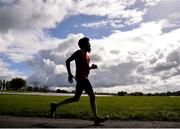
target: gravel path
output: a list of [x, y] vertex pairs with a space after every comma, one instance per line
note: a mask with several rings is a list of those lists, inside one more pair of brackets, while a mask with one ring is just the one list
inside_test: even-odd
[[158, 121], [125, 121], [113, 120], [109, 120], [105, 122], [99, 126], [94, 126], [93, 123], [94, 125], [93, 121], [88, 120], [74, 119], [62, 119], [46, 118], [28, 117], [10, 116], [1, 115], [0, 118], [0, 128], [13, 128], [11, 127], [18, 128], [133, 128], [131, 127], [136, 128], [180, 128], [180, 122], [176, 122]]

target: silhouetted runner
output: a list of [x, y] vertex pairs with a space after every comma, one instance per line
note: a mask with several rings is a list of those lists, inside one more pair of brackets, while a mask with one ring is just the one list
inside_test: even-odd
[[[59, 103], [53, 102], [50, 103], [51, 110], [50, 110], [52, 118], [55, 114], [53, 113], [55, 112], [57, 107], [66, 104], [79, 101], [81, 95], [84, 89], [88, 95], [90, 99], [90, 103], [91, 107], [94, 117], [94, 123], [95, 125], [99, 125], [102, 122], [106, 121], [109, 118], [107, 117], [99, 117], [97, 112], [95, 99], [95, 95], [92, 88], [90, 81], [88, 80], [88, 76], [91, 69], [96, 69], [98, 68], [97, 65], [93, 64], [90, 66], [89, 67], [90, 59], [88, 53], [90, 53], [91, 49], [90, 42], [89, 44], [89, 40], [87, 37], [83, 37], [85, 38], [80, 39], [78, 43], [80, 50], [78, 50], [71, 55], [66, 61], [66, 65], [68, 73], [68, 80], [71, 84], [73, 82], [73, 78], [77, 81], [75, 95], [74, 97], [67, 99]], [[76, 67], [76, 76], [74, 77], [71, 72], [70, 66], [70, 62], [73, 62], [71, 61], [75, 61]]]

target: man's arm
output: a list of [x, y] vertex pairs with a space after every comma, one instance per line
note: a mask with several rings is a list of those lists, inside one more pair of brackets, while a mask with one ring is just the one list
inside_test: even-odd
[[73, 78], [76, 78], [72, 75], [70, 67], [70, 62], [74, 60], [72, 56], [66, 60], [66, 66], [68, 74], [68, 81], [71, 83], [73, 83]]
[[92, 69], [98, 69], [97, 65], [93, 64], [92, 63], [91, 67], [89, 67], [90, 71]]

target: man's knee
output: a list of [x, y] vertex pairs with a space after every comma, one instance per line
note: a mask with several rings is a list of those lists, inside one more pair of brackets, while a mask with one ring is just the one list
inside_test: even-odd
[[80, 98], [79, 96], [74, 96], [73, 99], [74, 102], [78, 102]]

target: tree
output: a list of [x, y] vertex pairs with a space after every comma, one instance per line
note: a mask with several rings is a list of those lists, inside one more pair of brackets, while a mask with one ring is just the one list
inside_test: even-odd
[[135, 93], [130, 93], [130, 95], [135, 96], [143, 96], [143, 93], [141, 92], [133, 92]]
[[10, 81], [6, 81], [6, 85], [5, 83], [6, 87], [6, 90], [9, 90], [10, 88]]
[[69, 93], [69, 92], [65, 90], [58, 89], [57, 88], [56, 93]]
[[6, 81], [4, 79], [2, 82], [3, 88], [3, 90], [6, 90]]
[[20, 78], [15, 78], [11, 80], [10, 83], [10, 88], [16, 90], [18, 90], [26, 87], [26, 81], [24, 79]]
[[118, 92], [118, 96], [123, 96], [127, 95], [127, 92], [121, 91], [122, 92]]
[[3, 90], [3, 84], [1, 79], [0, 82], [0, 90]]

